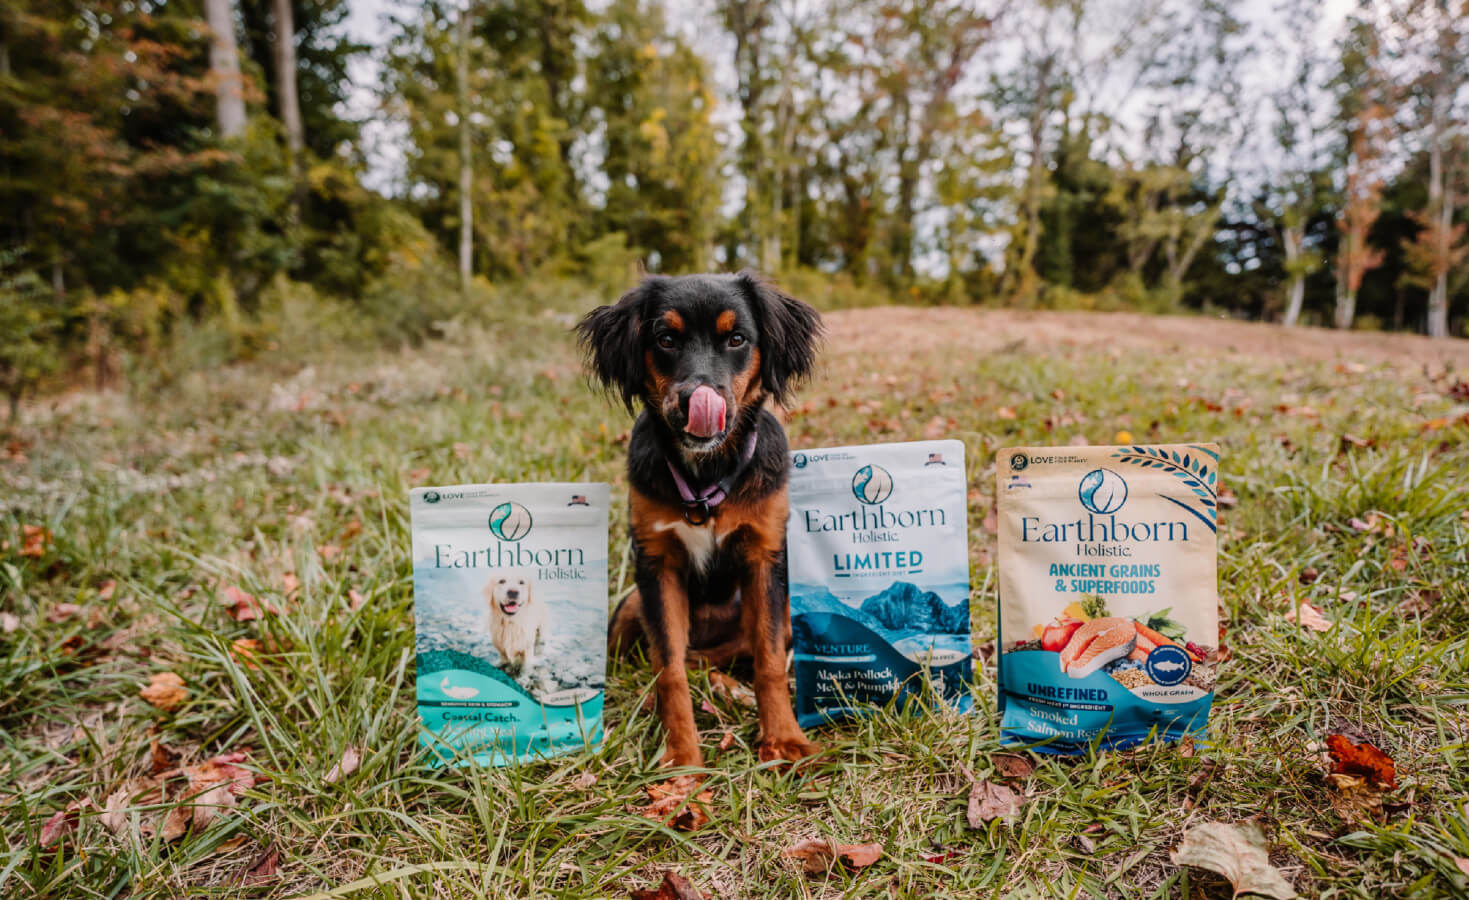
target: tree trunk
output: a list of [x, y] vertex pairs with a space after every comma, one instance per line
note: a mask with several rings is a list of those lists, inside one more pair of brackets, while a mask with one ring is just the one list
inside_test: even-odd
[[1287, 269], [1290, 273], [1287, 307], [1281, 323], [1289, 327], [1297, 325], [1302, 311], [1304, 296], [1304, 274], [1298, 270], [1295, 265], [1301, 254], [1304, 226], [1285, 227], [1282, 232], [1284, 249], [1287, 263]]
[[273, 0], [275, 32], [275, 57], [277, 81], [276, 85], [280, 119], [285, 131], [288, 151], [288, 163], [293, 173], [298, 172], [299, 158], [304, 146], [304, 134], [297, 90], [294, 16], [290, 0]]
[[469, 114], [468, 61], [470, 30], [470, 18], [469, 3], [459, 13], [458, 31], [459, 45], [457, 78], [458, 84], [458, 105], [460, 141], [459, 201], [460, 223], [459, 250], [459, 271], [462, 292], [467, 299], [472, 275], [472, 230], [473, 226], [471, 196], [472, 180], [471, 140]]
[[[1427, 319], [1427, 332], [1430, 337], [1440, 338], [1448, 336], [1448, 313], [1447, 266], [1452, 224], [1452, 203], [1448, 201], [1445, 190], [1444, 121], [1448, 113], [1448, 93], [1443, 84], [1446, 74], [1441, 72], [1432, 105], [1432, 120], [1430, 140], [1429, 215], [1431, 221], [1435, 218], [1433, 258], [1437, 272], [1429, 297]], [[1439, 27], [1448, 28], [1446, 22]]]
[[1356, 290], [1349, 288], [1346, 284], [1339, 282], [1337, 287], [1336, 306], [1334, 320], [1335, 327], [1344, 330], [1351, 328], [1355, 317]]
[[245, 130], [246, 116], [231, 0], [206, 0], [206, 15], [212, 34], [209, 57], [216, 99], [216, 117], [221, 139], [230, 139], [239, 135]]

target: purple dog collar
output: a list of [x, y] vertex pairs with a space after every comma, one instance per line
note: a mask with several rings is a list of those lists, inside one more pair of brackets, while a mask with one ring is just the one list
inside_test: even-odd
[[757, 441], [757, 429], [752, 428], [744, 447], [739, 465], [729, 476], [711, 485], [694, 490], [671, 460], [665, 460], [683, 502], [685, 519], [692, 525], [702, 525], [708, 521], [714, 508], [725, 500], [734, 483], [753, 459]]

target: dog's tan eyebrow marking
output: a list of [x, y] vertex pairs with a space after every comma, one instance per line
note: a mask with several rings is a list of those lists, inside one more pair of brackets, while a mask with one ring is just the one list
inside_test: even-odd
[[682, 316], [676, 310], [668, 310], [662, 314], [663, 321], [671, 328], [677, 331], [683, 331], [685, 326]]
[[717, 333], [721, 335], [729, 333], [735, 328], [737, 317], [735, 310], [725, 310], [719, 314], [716, 320], [716, 327]]

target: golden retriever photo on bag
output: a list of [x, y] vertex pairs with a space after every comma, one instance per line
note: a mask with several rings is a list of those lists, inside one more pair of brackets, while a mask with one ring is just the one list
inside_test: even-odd
[[516, 675], [530, 671], [540, 650], [543, 619], [541, 608], [535, 599], [534, 579], [524, 571], [499, 572], [487, 582], [483, 590], [489, 613], [489, 633], [506, 671]]

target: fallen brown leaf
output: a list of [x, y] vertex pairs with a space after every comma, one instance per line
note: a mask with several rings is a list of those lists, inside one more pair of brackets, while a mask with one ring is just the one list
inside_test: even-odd
[[173, 710], [187, 698], [184, 678], [172, 672], [162, 672], [151, 675], [149, 684], [140, 690], [140, 697], [155, 707], [165, 711]]
[[20, 621], [18, 617], [12, 613], [8, 612], [0, 613], [0, 631], [7, 633], [12, 633], [18, 629], [20, 625]]
[[161, 775], [175, 767], [175, 763], [180, 755], [178, 751], [173, 750], [162, 743], [155, 737], [150, 742], [150, 752], [152, 768], [152, 774], [156, 776]]
[[274, 847], [270, 847], [261, 854], [248, 868], [241, 871], [237, 878], [237, 882], [243, 886], [256, 886], [268, 883], [276, 877], [280, 858], [279, 850]]
[[73, 603], [59, 603], [50, 607], [46, 613], [47, 622], [60, 623], [80, 614], [83, 608]]
[[991, 757], [991, 761], [997, 771], [1002, 777], [1011, 778], [1026, 778], [1033, 774], [1035, 765], [1027, 758], [1019, 754], [1001, 753]]
[[240, 664], [250, 669], [259, 669], [258, 658], [261, 648], [261, 643], [259, 639], [251, 638], [240, 638], [231, 642], [231, 654]]
[[572, 787], [582, 790], [587, 790], [594, 786], [598, 781], [597, 776], [593, 773], [588, 771], [584, 771], [571, 781]]
[[1327, 632], [1333, 627], [1333, 623], [1325, 618], [1321, 610], [1310, 603], [1305, 601], [1300, 601], [1297, 607], [1286, 612], [1284, 617], [1286, 621], [1294, 624], [1297, 623], [1304, 627], [1320, 632]]
[[[104, 812], [98, 817], [101, 823], [115, 834], [120, 834], [126, 829], [129, 822], [128, 809], [137, 806], [148, 806], [162, 804], [164, 797], [160, 780], [153, 777], [142, 777], [130, 780], [108, 795], [104, 803]], [[146, 836], [151, 830], [151, 826], [144, 824], [142, 830]]]
[[870, 843], [853, 845], [837, 844], [822, 838], [809, 838], [782, 852], [783, 857], [801, 859], [803, 870], [808, 874], [820, 874], [828, 871], [833, 860], [839, 860], [852, 868], [863, 868], [877, 861], [884, 853], [881, 843]]
[[342, 757], [324, 776], [323, 781], [328, 784], [334, 784], [356, 771], [359, 766], [362, 755], [361, 747], [349, 746], [343, 753]]
[[664, 872], [662, 881], [657, 889], [649, 890], [632, 890], [629, 895], [634, 900], [706, 900], [706, 896], [681, 875], [670, 870]]
[[116, 579], [108, 579], [101, 584], [98, 590], [98, 599], [103, 600], [108, 600], [112, 598], [115, 592], [117, 585]]
[[224, 597], [223, 603], [230, 607], [230, 614], [235, 621], [241, 622], [259, 619], [263, 613], [279, 614], [279, 610], [272, 605], [261, 601], [253, 595], [234, 585], [228, 585], [221, 588], [221, 593]]
[[1469, 858], [1461, 857], [1455, 857], [1454, 862], [1456, 866], [1461, 872], [1467, 876], [1469, 876]]
[[708, 806], [713, 800], [712, 792], [707, 790], [695, 793], [700, 783], [695, 776], [685, 775], [647, 786], [646, 790], [650, 803], [635, 810], [641, 816], [657, 821], [676, 830], [691, 831], [700, 829], [710, 821]]
[[749, 707], [756, 707], [757, 703], [755, 695], [752, 689], [736, 679], [718, 670], [712, 670], [708, 673], [711, 690], [715, 695], [725, 700]]
[[40, 526], [26, 524], [22, 526], [22, 532], [23, 544], [19, 554], [24, 557], [37, 558], [44, 556], [51, 543], [52, 536], [50, 531]]
[[1022, 797], [1006, 785], [981, 780], [973, 783], [968, 797], [967, 820], [970, 828], [978, 829], [997, 818], [1011, 818], [1017, 814]]
[[1202, 824], [1189, 829], [1179, 847], [1169, 855], [1173, 863], [1180, 866], [1189, 865], [1207, 869], [1225, 877], [1233, 885], [1235, 896], [1251, 893], [1284, 900], [1298, 896], [1287, 880], [1269, 861], [1265, 836], [1256, 823], [1232, 824], [1214, 822]]
[[355, 589], [348, 589], [349, 610], [354, 611], [360, 610], [366, 601], [366, 597], [361, 593]]
[[1016, 420], [1017, 414], [1013, 407], [1003, 406], [997, 408], [995, 412], [997, 418], [1004, 420]]

